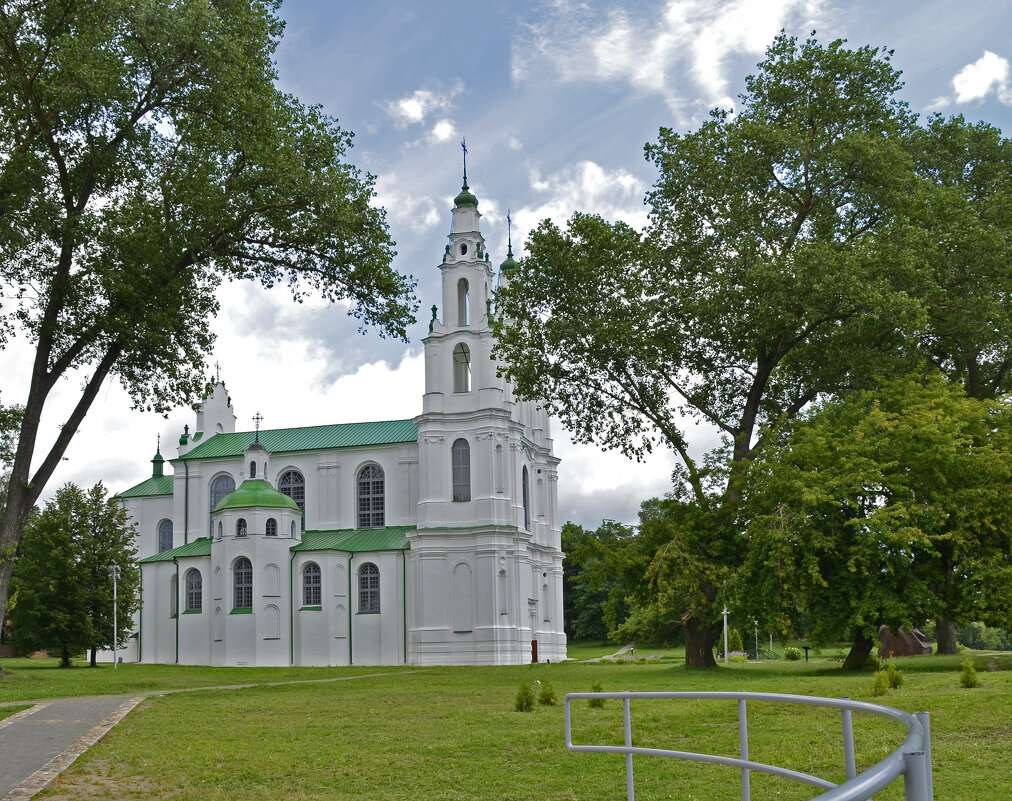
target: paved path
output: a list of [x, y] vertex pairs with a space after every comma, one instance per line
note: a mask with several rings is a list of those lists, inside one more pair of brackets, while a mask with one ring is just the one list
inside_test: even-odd
[[70, 697], [34, 702], [6, 702], [0, 705], [6, 707], [34, 704], [30, 707], [0, 721], [0, 801], [26, 801], [47, 786], [82, 753], [101, 738], [144, 698], [183, 692], [244, 689], [262, 686], [277, 686], [290, 684], [327, 683], [414, 673], [419, 671], [400, 671], [396, 673], [374, 673], [318, 679], [277, 681], [207, 687], [194, 687], [149, 691], [132, 696], [112, 695]]

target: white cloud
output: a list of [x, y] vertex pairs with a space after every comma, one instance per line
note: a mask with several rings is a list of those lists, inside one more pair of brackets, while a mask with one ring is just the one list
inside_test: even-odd
[[408, 95], [399, 99], [385, 102], [383, 106], [397, 127], [405, 127], [412, 124], [424, 123], [427, 117], [434, 112], [447, 111], [452, 107], [453, 98], [463, 91], [464, 85], [459, 79], [452, 88], [445, 92], [441, 92], [428, 89], [419, 89]]
[[983, 99], [993, 91], [1001, 103], [1012, 104], [1012, 85], [1010, 85], [1010, 65], [1008, 60], [990, 51], [985, 50], [983, 56], [976, 61], [963, 67], [952, 79], [956, 102], [964, 103]]
[[388, 171], [379, 176], [376, 182], [374, 204], [386, 210], [388, 219], [394, 228], [407, 228], [415, 232], [430, 232], [444, 217], [444, 213], [452, 204], [443, 199], [432, 196], [418, 196], [410, 194], [405, 188], [411, 184], [393, 171]]
[[724, 61], [729, 56], [744, 54], [761, 55], [780, 29], [814, 25], [822, 0], [668, 0], [660, 10], [634, 15], [619, 8], [602, 16], [583, 3], [555, 0], [538, 20], [527, 24], [524, 34], [514, 42], [511, 65], [514, 82], [543, 81], [546, 73], [553, 74], [562, 82], [624, 82], [640, 93], [661, 95], [673, 112], [684, 113], [686, 101], [697, 112], [717, 105], [732, 108], [735, 100], [729, 96]]
[[453, 120], [447, 119], [440, 119], [433, 127], [430, 133], [431, 140], [437, 143], [442, 143], [450, 140], [455, 137], [456, 131]]

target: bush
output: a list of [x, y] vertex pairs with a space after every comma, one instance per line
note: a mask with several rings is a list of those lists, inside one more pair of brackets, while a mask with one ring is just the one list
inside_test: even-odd
[[888, 692], [890, 685], [889, 679], [886, 671], [877, 671], [874, 675], [874, 683], [872, 689], [872, 695], [876, 697], [884, 696]]
[[550, 679], [546, 677], [541, 686], [537, 699], [538, 704], [544, 706], [554, 706], [557, 702], [555, 691]]
[[517, 693], [514, 705], [514, 710], [518, 712], [529, 712], [533, 711], [535, 700], [535, 694], [533, 688], [527, 681], [523, 681], [520, 685]]
[[897, 689], [902, 686], [904, 680], [902, 670], [896, 667], [895, 663], [890, 660], [886, 666], [885, 671], [890, 687], [894, 689]]
[[979, 686], [979, 681], [973, 659], [968, 657], [962, 663], [962, 671], [960, 677], [960, 683], [963, 688], [973, 688]]
[[[588, 700], [588, 706], [594, 708], [599, 708], [604, 707], [605, 699], [601, 698], [592, 698]], [[604, 692], [603, 683], [599, 680], [592, 685], [592, 692], [597, 693]]]
[[728, 648], [729, 652], [744, 652], [744, 647], [741, 634], [737, 628], [731, 628], [729, 635], [729, 641]]
[[799, 648], [791, 646], [788, 646], [784, 652], [785, 659], [788, 661], [796, 661], [800, 660], [801, 656], [801, 652]]

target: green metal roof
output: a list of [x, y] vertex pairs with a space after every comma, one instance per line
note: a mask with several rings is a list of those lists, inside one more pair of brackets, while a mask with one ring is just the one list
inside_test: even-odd
[[166, 475], [149, 478], [142, 482], [116, 495], [117, 498], [125, 498], [151, 496], [172, 495], [173, 491], [173, 475]]
[[[259, 431], [259, 438], [262, 445], [271, 453], [278, 453], [410, 442], [417, 442], [417, 429], [412, 420], [395, 420], [391, 421], [339, 424]], [[255, 431], [217, 434], [179, 458], [187, 460], [241, 456], [255, 438]]]
[[333, 530], [327, 531], [305, 531], [301, 542], [291, 547], [290, 551], [308, 551], [335, 550], [347, 552], [363, 552], [393, 550], [407, 550], [409, 546], [407, 533], [415, 530], [415, 526], [393, 526], [393, 527]]
[[218, 512], [223, 510], [256, 507], [281, 508], [289, 508], [301, 514], [299, 505], [289, 497], [277, 491], [265, 479], [250, 479], [243, 482], [240, 487], [221, 500], [213, 511]]
[[138, 564], [172, 561], [176, 558], [209, 556], [211, 552], [211, 539], [208, 537], [200, 537], [189, 543], [139, 560]]

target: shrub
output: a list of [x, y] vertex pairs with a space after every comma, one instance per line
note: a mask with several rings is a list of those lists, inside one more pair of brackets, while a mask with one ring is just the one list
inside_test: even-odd
[[876, 697], [884, 696], [888, 692], [890, 684], [886, 671], [877, 671], [874, 675], [874, 683], [872, 689], [872, 695]]
[[544, 706], [553, 706], [557, 703], [555, 691], [550, 679], [546, 677], [541, 686], [537, 699], [538, 704]]
[[979, 686], [979, 681], [973, 659], [968, 657], [962, 663], [962, 671], [960, 677], [960, 683], [963, 688], [973, 688]]
[[[599, 708], [604, 707], [605, 699], [601, 698], [592, 698], [588, 700], [588, 707]], [[603, 683], [599, 680], [592, 685], [592, 692], [597, 693], [604, 692]]]
[[896, 667], [895, 663], [890, 660], [886, 666], [885, 671], [890, 687], [894, 689], [897, 689], [902, 686], [904, 680], [902, 670]]
[[523, 681], [520, 685], [517, 693], [514, 705], [514, 710], [518, 712], [529, 712], [533, 711], [535, 699], [535, 694], [533, 688], [527, 681]]
[[731, 628], [729, 635], [729, 641], [728, 648], [729, 652], [744, 652], [744, 647], [741, 634], [737, 628]]
[[784, 652], [785, 659], [788, 661], [796, 661], [800, 660], [801, 656], [801, 652], [799, 648], [791, 646], [788, 646]]

